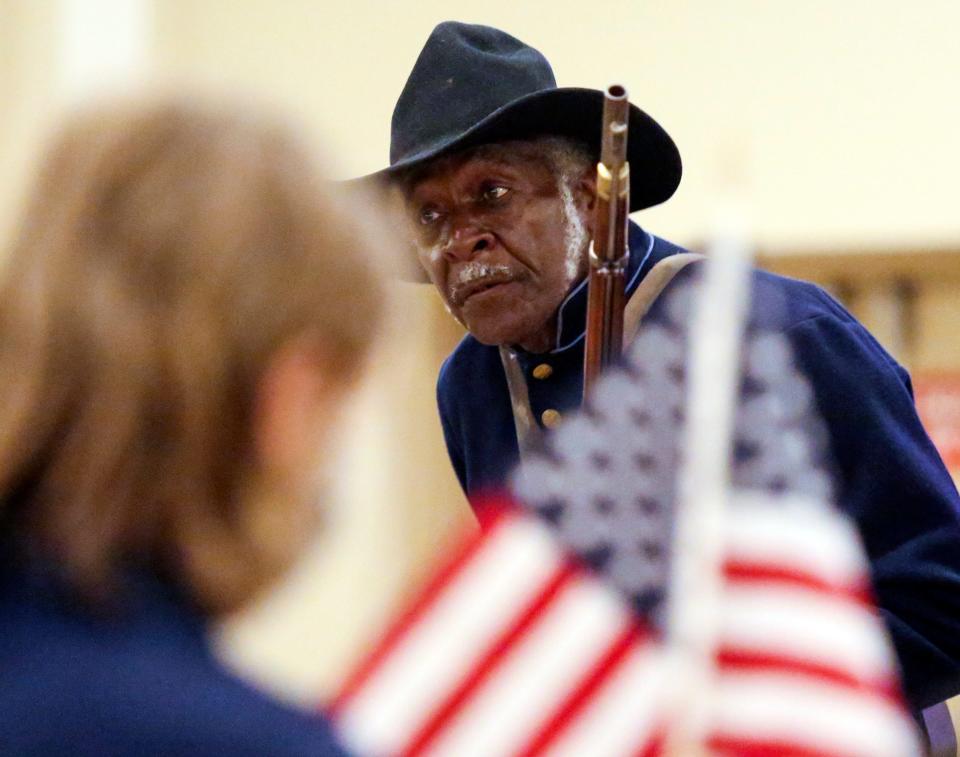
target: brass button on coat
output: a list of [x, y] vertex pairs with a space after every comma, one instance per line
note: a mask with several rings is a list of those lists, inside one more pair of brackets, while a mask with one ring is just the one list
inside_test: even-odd
[[544, 426], [548, 428], [554, 428], [559, 425], [562, 419], [561, 413], [554, 409], [546, 409], [541, 416], [541, 420]]
[[541, 380], [547, 379], [552, 375], [553, 371], [552, 367], [549, 364], [543, 363], [538, 365], [533, 369], [532, 374], [534, 378]]

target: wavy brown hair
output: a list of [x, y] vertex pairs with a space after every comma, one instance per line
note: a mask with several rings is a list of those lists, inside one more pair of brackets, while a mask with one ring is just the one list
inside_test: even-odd
[[244, 109], [169, 101], [100, 105], [75, 116], [59, 133], [43, 164], [18, 235], [6, 257], [0, 291], [0, 534], [11, 559], [40, 559], [94, 601], [112, 595], [129, 569], [150, 568], [170, 577], [208, 614], [231, 610], [283, 570], [297, 553], [309, 514], [303, 503], [276, 504], [281, 510], [263, 514], [243, 494], [254, 472], [251, 427], [254, 392], [269, 357], [283, 342], [309, 332], [337, 377], [354, 376], [367, 352], [381, 312], [381, 292], [362, 229], [332, 201], [313, 168], [311, 157], [283, 125]]

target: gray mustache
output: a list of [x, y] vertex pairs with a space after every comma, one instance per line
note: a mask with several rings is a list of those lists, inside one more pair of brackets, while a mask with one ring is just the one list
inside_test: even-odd
[[450, 286], [450, 296], [453, 301], [457, 301], [457, 293], [465, 287], [487, 279], [492, 279], [508, 277], [512, 274], [510, 268], [501, 264], [496, 265], [475, 261], [467, 264], [459, 271]]

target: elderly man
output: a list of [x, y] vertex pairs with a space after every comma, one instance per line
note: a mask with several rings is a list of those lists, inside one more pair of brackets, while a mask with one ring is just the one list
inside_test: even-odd
[[[432, 32], [397, 103], [392, 122], [391, 167], [375, 175], [401, 186], [414, 228], [420, 262], [451, 312], [470, 332], [442, 367], [437, 398], [450, 457], [467, 494], [501, 484], [519, 457], [517, 431], [499, 346], [510, 345], [536, 425], [551, 428], [580, 403], [586, 298], [586, 258], [595, 193], [594, 174], [602, 97], [598, 91], [556, 87], [550, 66], [540, 53], [505, 33], [486, 27], [444, 22]], [[830, 446], [839, 476], [840, 506], [858, 521], [870, 558], [879, 603], [895, 640], [910, 703], [917, 710], [957, 693], [960, 688], [960, 510], [954, 485], [916, 416], [908, 376], [852, 316], [814, 285], [756, 272], [751, 307], [758, 318], [776, 305], [779, 320], [812, 384], [830, 434]], [[633, 106], [630, 114], [631, 210], [639, 210], [667, 200], [678, 186], [682, 168], [674, 142], [654, 120]], [[631, 223], [627, 295], [634, 293], [656, 265], [684, 251]]]

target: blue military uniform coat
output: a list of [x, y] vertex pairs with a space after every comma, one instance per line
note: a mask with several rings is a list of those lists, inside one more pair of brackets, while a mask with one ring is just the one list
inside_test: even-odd
[[207, 643], [207, 629], [198, 614], [159, 581], [138, 580], [117, 614], [92, 615], [41, 572], [4, 565], [0, 555], [0, 754], [4, 757], [304, 757], [331, 757], [343, 755], [322, 717], [299, 712], [274, 701], [228, 673], [216, 661]]
[[[877, 598], [899, 655], [907, 698], [917, 710], [960, 692], [960, 499], [950, 476], [916, 416], [909, 375], [844, 308], [817, 286], [759, 271], [753, 277], [751, 319], [756, 324], [773, 325], [788, 335], [799, 363], [814, 387], [818, 408], [830, 431], [830, 449], [838, 476], [839, 506], [857, 521], [869, 557]], [[497, 347], [484, 346], [468, 335], [442, 366], [438, 383], [438, 404], [448, 452], [464, 490], [471, 495], [483, 489], [501, 487], [519, 456], [509, 396]], [[586, 292], [585, 281], [573, 289], [559, 309], [557, 343], [550, 353], [535, 355], [519, 350], [519, 361], [528, 382], [531, 407], [538, 420], [575, 410], [581, 398]], [[631, 224], [629, 239], [631, 255], [627, 289], [629, 294], [657, 261], [684, 250]], [[678, 278], [688, 276], [697, 265], [690, 265]], [[656, 304], [648, 317], [657, 318]]]

